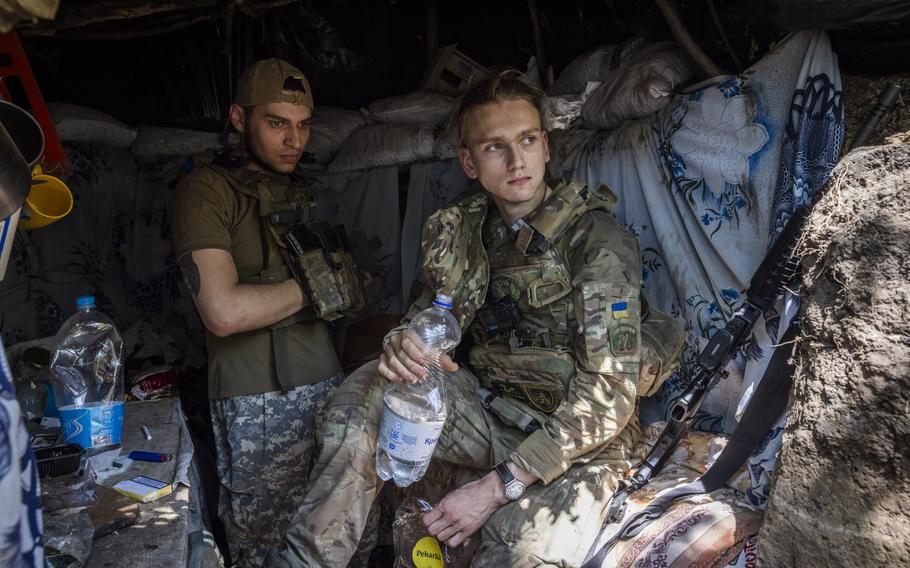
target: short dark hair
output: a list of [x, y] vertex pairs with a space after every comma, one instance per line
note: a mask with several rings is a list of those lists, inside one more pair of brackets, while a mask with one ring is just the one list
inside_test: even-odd
[[544, 93], [540, 89], [524, 80], [520, 71], [512, 69], [501, 69], [483, 77], [469, 88], [467, 92], [463, 95], [454, 116], [459, 142], [464, 147], [465, 143], [465, 128], [468, 118], [472, 111], [479, 107], [490, 103], [517, 100], [526, 100], [536, 109], [543, 124]]

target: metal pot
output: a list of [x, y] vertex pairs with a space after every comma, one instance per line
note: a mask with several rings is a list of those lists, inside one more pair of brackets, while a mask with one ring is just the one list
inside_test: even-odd
[[0, 100], [0, 219], [5, 219], [17, 211], [25, 200], [30, 190], [31, 171], [43, 155], [45, 140], [42, 129], [32, 116], [20, 107], [6, 101]]

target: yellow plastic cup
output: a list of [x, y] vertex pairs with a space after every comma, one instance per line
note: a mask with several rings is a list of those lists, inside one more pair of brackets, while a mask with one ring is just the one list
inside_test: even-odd
[[23, 208], [21, 217], [19, 221], [19, 227], [26, 229], [33, 229], [43, 227], [61, 219], [71, 212], [73, 205], [73, 199], [71, 191], [66, 184], [56, 177], [41, 173], [40, 168], [36, 168], [36, 174], [32, 178], [32, 185]]

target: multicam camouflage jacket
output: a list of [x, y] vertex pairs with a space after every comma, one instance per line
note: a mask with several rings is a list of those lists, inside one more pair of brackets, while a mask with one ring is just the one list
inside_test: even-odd
[[[453, 312], [475, 340], [468, 361], [483, 386], [503, 396], [517, 411], [534, 416], [543, 427], [527, 437], [513, 452], [511, 459], [547, 483], [564, 473], [572, 463], [589, 460], [616, 439], [634, 416], [636, 398], [654, 390], [655, 369], [640, 374], [642, 346], [639, 248], [633, 235], [621, 227], [608, 210], [616, 198], [606, 186], [594, 191], [579, 183], [558, 183], [543, 204], [513, 227], [507, 227], [485, 192], [470, 193], [433, 215], [426, 223], [423, 236], [424, 274], [428, 288], [409, 310], [405, 322], [429, 304], [437, 291], [453, 296]], [[493, 320], [502, 325], [490, 324], [489, 310], [512, 310], [512, 326], [505, 315]], [[634, 441], [625, 436], [619, 443], [624, 446]]]

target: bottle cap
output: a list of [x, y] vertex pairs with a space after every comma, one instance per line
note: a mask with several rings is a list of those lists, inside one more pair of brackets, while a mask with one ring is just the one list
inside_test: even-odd
[[92, 308], [96, 307], [95, 298], [92, 294], [87, 296], [81, 296], [77, 297], [76, 302], [76, 309], [85, 308]]
[[452, 297], [447, 295], [441, 294], [437, 294], [434, 301], [434, 305], [436, 305], [448, 309], [452, 309], [453, 305], [452, 301]]

